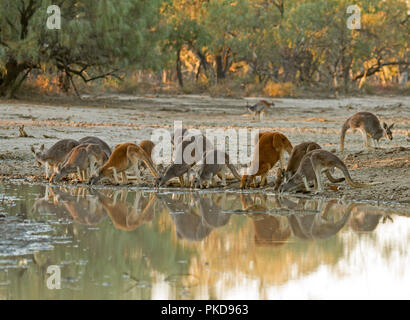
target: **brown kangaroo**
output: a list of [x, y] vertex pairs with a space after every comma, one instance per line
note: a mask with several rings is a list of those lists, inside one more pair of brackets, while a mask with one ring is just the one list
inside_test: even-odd
[[99, 180], [105, 177], [114, 179], [115, 183], [119, 184], [117, 173], [122, 173], [122, 183], [128, 184], [128, 179], [125, 171], [133, 167], [135, 168], [138, 165], [138, 161], [143, 161], [147, 166], [150, 170], [154, 177], [157, 178], [158, 174], [152, 161], [146, 152], [139, 146], [133, 143], [123, 143], [115, 148], [109, 159], [107, 161], [99, 170], [99, 174], [91, 179], [90, 183], [93, 184], [97, 183]]
[[248, 173], [242, 176], [240, 187], [244, 188], [248, 187], [251, 181], [254, 181], [256, 176], [261, 176], [261, 185], [266, 184], [267, 176], [268, 171], [275, 165], [277, 161], [280, 161], [280, 167], [284, 169], [284, 152], [290, 154], [293, 148], [291, 142], [282, 134], [278, 132], [269, 132], [262, 134], [255, 148], [254, 155]]

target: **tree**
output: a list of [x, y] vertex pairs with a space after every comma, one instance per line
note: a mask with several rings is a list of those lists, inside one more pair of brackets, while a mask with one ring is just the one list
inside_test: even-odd
[[[0, 0], [0, 96], [12, 96], [32, 69], [51, 68], [63, 74], [65, 79], [74, 85], [73, 77], [77, 77], [87, 82], [109, 76], [114, 76], [118, 70], [123, 70], [130, 66], [141, 68], [154, 68], [160, 65], [161, 57], [158, 44], [160, 33], [160, 11], [163, 0], [102, 0], [98, 1], [88, 0], [62, 0], [58, 1], [42, 0], [22, 0], [18, 1]], [[53, 3], [61, 7], [61, 30], [50, 30], [46, 28], [47, 14], [47, 7]]]

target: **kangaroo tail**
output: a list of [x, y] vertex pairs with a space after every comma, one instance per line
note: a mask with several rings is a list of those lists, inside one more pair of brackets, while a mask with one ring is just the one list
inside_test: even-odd
[[340, 151], [343, 151], [344, 149], [344, 144], [345, 136], [347, 131], [350, 127], [349, 121], [350, 119], [351, 118], [347, 119], [343, 125], [341, 130], [340, 141]]
[[345, 178], [334, 178], [327, 169], [325, 172], [325, 174], [326, 176], [330, 182], [335, 183], [339, 183], [345, 181]]
[[353, 187], [359, 188], [371, 186], [376, 184], [366, 184], [358, 183], [352, 180], [352, 179], [346, 166], [342, 163], [337, 166], [337, 168], [338, 168], [342, 171], [344, 176], [345, 176], [346, 181]]
[[234, 176], [234, 177], [240, 181], [241, 179], [241, 177], [234, 166], [233, 165], [228, 163], [227, 166], [230, 170]]

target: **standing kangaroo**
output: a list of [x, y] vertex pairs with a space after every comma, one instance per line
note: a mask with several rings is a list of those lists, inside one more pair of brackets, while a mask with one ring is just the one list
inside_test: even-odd
[[64, 161], [66, 157], [73, 148], [79, 145], [78, 141], [71, 139], [64, 139], [55, 143], [51, 148], [44, 152], [44, 145], [41, 146], [39, 152], [36, 152], [33, 146], [31, 146], [31, 152], [35, 155], [35, 159], [39, 165], [45, 165], [45, 173], [46, 179], [50, 179], [50, 171], [49, 173], [50, 167], [54, 172], [57, 170], [57, 166]]
[[226, 185], [226, 171], [228, 167], [236, 179], [241, 180], [241, 178], [234, 166], [230, 162], [229, 156], [225, 152], [218, 150], [211, 150], [206, 153], [204, 158], [199, 162], [200, 168], [198, 172], [197, 177], [192, 181], [191, 186], [196, 188], [198, 187], [203, 188], [203, 181], [208, 181], [207, 187], [209, 188], [214, 181], [215, 175], [218, 175], [222, 180], [223, 185]]
[[154, 177], [156, 178], [158, 175], [157, 171], [151, 159], [143, 149], [139, 146], [133, 143], [124, 143], [117, 146], [114, 150], [110, 157], [107, 161], [99, 170], [99, 174], [91, 179], [90, 183], [94, 184], [104, 177], [109, 178], [113, 178], [116, 184], [119, 184], [117, 173], [121, 173], [122, 177], [122, 184], [128, 184], [128, 179], [125, 171], [133, 167], [137, 167], [140, 160], [144, 162], [150, 170]]
[[255, 176], [261, 176], [261, 186], [266, 184], [268, 171], [275, 165], [277, 161], [280, 161], [280, 167], [283, 169], [285, 165], [284, 162], [284, 153], [286, 152], [290, 155], [293, 148], [291, 142], [282, 134], [278, 132], [269, 132], [262, 134], [256, 146], [250, 168], [249, 167], [248, 173], [243, 175], [241, 181], [240, 186], [242, 189], [248, 187], [252, 181], [255, 183]]
[[266, 114], [267, 110], [268, 109], [272, 106], [274, 106], [274, 103], [272, 102], [270, 103], [265, 100], [261, 100], [254, 105], [249, 106], [247, 102], [247, 108], [249, 112], [253, 114], [253, 118], [257, 115], [259, 122], [260, 120], [261, 113]]
[[383, 128], [381, 127], [379, 119], [373, 114], [369, 112], [358, 112], [346, 120], [342, 127], [340, 139], [340, 151], [344, 151], [344, 142], [346, 133], [349, 129], [358, 130], [362, 133], [363, 139], [364, 149], [371, 149], [370, 141], [373, 140], [373, 144], [378, 146], [380, 138], [384, 137], [392, 141], [393, 137], [391, 129], [393, 128], [394, 124], [389, 126], [383, 122]]
[[[321, 172], [335, 168], [337, 168], [341, 170], [347, 182], [353, 187], [359, 188], [373, 185], [375, 184], [363, 184], [355, 182], [352, 179], [347, 168], [341, 159], [332, 153], [322, 149], [319, 149], [308, 152], [303, 158], [297, 171], [280, 189], [281, 192], [288, 192], [297, 191], [303, 188], [303, 185], [307, 191], [316, 190], [323, 191], [323, 186], [321, 178]], [[314, 188], [310, 189], [310, 182], [314, 181]]]

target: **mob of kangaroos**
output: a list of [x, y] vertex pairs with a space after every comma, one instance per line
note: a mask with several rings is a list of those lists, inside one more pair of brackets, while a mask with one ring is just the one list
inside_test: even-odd
[[[325, 190], [321, 175], [323, 172], [331, 183], [340, 183], [345, 181], [351, 186], [357, 188], [372, 186], [376, 183], [359, 183], [353, 180], [344, 162], [337, 155], [323, 149], [315, 141], [305, 141], [294, 147], [290, 140], [280, 132], [272, 131], [260, 132], [254, 139], [255, 148], [252, 160], [246, 171], [241, 176], [227, 153], [214, 147], [211, 141], [198, 130], [179, 128], [173, 133], [171, 143], [174, 154], [172, 163], [163, 170], [156, 166], [152, 158], [155, 145], [151, 140], [143, 140], [139, 145], [131, 142], [118, 144], [112, 151], [109, 145], [98, 137], [88, 136], [78, 140], [62, 139], [46, 150], [43, 144], [38, 152], [31, 146], [37, 165], [44, 165], [46, 178], [51, 184], [68, 178], [93, 185], [104, 181], [115, 184], [143, 183], [144, 169], [148, 169], [153, 177], [153, 185], [157, 188], [165, 186], [171, 179], [178, 178], [181, 187], [202, 188], [218, 187], [218, 183], [215, 178], [217, 175], [222, 181], [222, 186], [227, 187], [227, 171], [232, 177], [228, 180], [237, 180], [241, 189], [252, 187], [262, 187], [266, 185], [269, 171], [279, 162], [274, 191], [287, 192], [311, 191], [318, 192]], [[393, 125], [381, 124], [378, 118], [370, 112], [358, 112], [347, 119], [343, 124], [340, 135], [340, 151], [344, 150], [345, 135], [348, 129], [358, 130], [362, 133], [364, 148], [371, 148], [370, 141], [378, 145], [381, 138], [393, 139], [392, 131]], [[258, 115], [274, 104], [261, 100], [256, 104], [247, 108]], [[331, 174], [334, 169], [339, 169], [344, 176], [336, 179]], [[285, 152], [290, 156], [286, 167]], [[257, 177], [261, 178], [257, 185]]]

